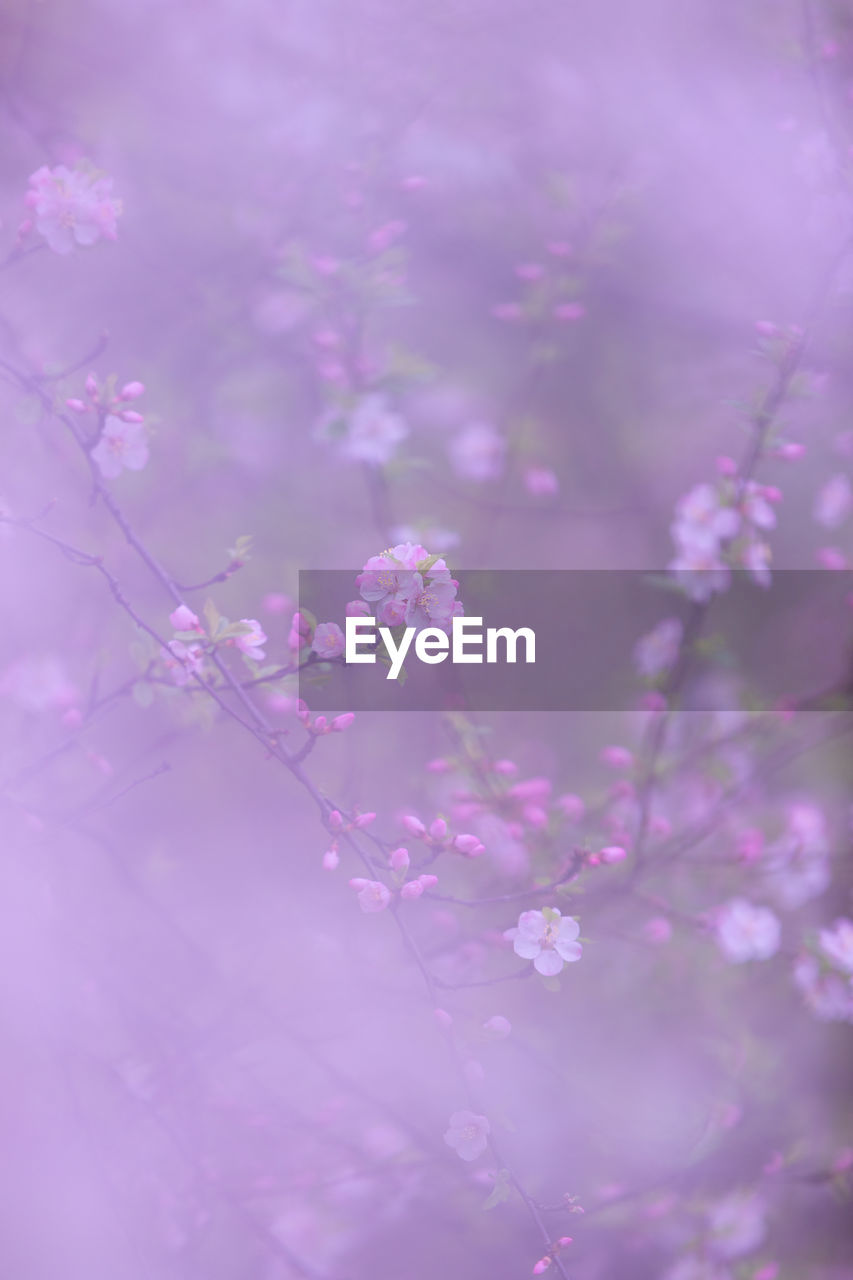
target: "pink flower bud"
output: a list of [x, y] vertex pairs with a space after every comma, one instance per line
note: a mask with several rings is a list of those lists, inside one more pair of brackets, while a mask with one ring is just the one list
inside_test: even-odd
[[434, 887], [438, 882], [438, 878], [435, 874], [426, 873], [421, 875], [417, 878], [425, 890]]
[[448, 829], [448, 823], [442, 818], [437, 818], [430, 824], [429, 831], [430, 837], [435, 840], [441, 840], [446, 836]]
[[145, 390], [145, 385], [138, 381], [132, 381], [123, 385], [119, 393], [119, 399], [125, 401], [135, 400], [144, 394]]
[[317, 734], [325, 734], [328, 730], [328, 722], [326, 717], [322, 715], [318, 715], [315, 719], [312, 727], [314, 732]]
[[622, 861], [627, 857], [627, 852], [622, 846], [607, 846], [600, 850], [599, 855], [601, 861], [608, 865], [612, 865]]
[[358, 829], [363, 829], [370, 825], [376, 818], [376, 812], [372, 811], [368, 811], [357, 815], [354, 820], [354, 826]]
[[87, 394], [91, 399], [95, 399], [98, 394], [99, 386], [97, 378], [94, 373], [90, 373], [86, 378], [84, 386]]
[[538, 1275], [542, 1274], [551, 1266], [552, 1258], [545, 1256], [536, 1263], [533, 1268], [533, 1274]]
[[797, 461], [805, 455], [806, 451], [806, 446], [802, 443], [790, 441], [780, 444], [775, 452], [777, 457], [786, 461]]
[[735, 460], [727, 455], [719, 455], [716, 460], [716, 467], [719, 474], [727, 477], [731, 477], [737, 474], [737, 464]]
[[176, 631], [182, 631], [201, 630], [200, 623], [198, 616], [187, 606], [181, 603], [169, 616], [169, 620], [171, 624]]
[[511, 1024], [508, 1019], [501, 1015], [494, 1015], [483, 1024], [483, 1028], [488, 1034], [497, 1039], [504, 1039], [511, 1033]]
[[408, 900], [413, 900], [418, 898], [423, 895], [424, 890], [423, 886], [418, 879], [408, 882], [402, 886], [400, 893], [401, 897]]
[[608, 746], [603, 748], [600, 754], [600, 758], [603, 763], [614, 769], [630, 768], [633, 763], [633, 754], [626, 748], [619, 746]]
[[389, 859], [392, 869], [397, 870], [405, 870], [410, 865], [410, 859], [407, 849], [403, 847], [399, 847], [391, 852]]
[[347, 603], [345, 609], [345, 615], [348, 617], [365, 617], [370, 615], [370, 606], [368, 602], [364, 600], [352, 600]]
[[343, 732], [353, 724], [355, 717], [354, 713], [348, 712], [340, 715], [334, 718], [331, 723], [331, 730], [337, 732]]
[[339, 810], [333, 809], [329, 815], [328, 824], [332, 830], [339, 830], [343, 828], [344, 822], [343, 817]]
[[323, 855], [322, 861], [322, 865], [325, 870], [332, 871], [338, 867], [340, 859], [337, 849], [333, 846], [328, 849]]
[[655, 916], [646, 921], [643, 927], [643, 935], [646, 941], [653, 945], [661, 945], [669, 941], [672, 936], [672, 927], [670, 921], [664, 916]]
[[118, 415], [121, 420], [128, 423], [140, 424], [140, 423], [144, 422], [144, 416], [135, 411], [131, 410], [122, 410]]
[[423, 838], [426, 834], [426, 828], [422, 821], [414, 815], [403, 815], [401, 819], [402, 824], [408, 832], [417, 838]]
[[542, 777], [535, 777], [515, 784], [509, 788], [508, 795], [516, 800], [522, 801], [543, 802], [547, 800], [550, 795], [552, 785], [549, 779]]
[[564, 1248], [571, 1244], [573, 1238], [568, 1236], [563, 1236], [558, 1239], [557, 1244], [559, 1248]]
[[575, 821], [583, 817], [585, 806], [584, 802], [580, 796], [572, 793], [567, 793], [557, 798], [556, 803], [568, 819]]
[[450, 771], [451, 765], [445, 758], [440, 757], [432, 760], [427, 763], [426, 768], [428, 772], [436, 774], [446, 773]]
[[755, 322], [755, 329], [758, 334], [763, 337], [774, 337], [778, 332], [778, 327], [775, 323], [768, 321], [760, 320]]
[[83, 413], [88, 412], [88, 407], [82, 400], [75, 398], [66, 399], [66, 406], [76, 413]]
[[468, 857], [477, 857], [485, 851], [485, 847], [479, 839], [479, 838], [472, 834], [460, 834], [455, 836], [452, 842], [453, 847], [459, 852]]
[[518, 771], [518, 766], [514, 761], [504, 758], [495, 761], [492, 767], [495, 773], [504, 776], [514, 776]]

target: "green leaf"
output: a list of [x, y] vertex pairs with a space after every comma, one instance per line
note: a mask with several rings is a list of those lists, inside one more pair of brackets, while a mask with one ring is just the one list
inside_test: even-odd
[[215, 604], [212, 599], [208, 598], [203, 607], [203, 614], [208, 625], [209, 634], [212, 638], [216, 638], [222, 622], [221, 616]]
[[490, 1210], [507, 1201], [510, 1195], [510, 1175], [508, 1170], [502, 1169], [497, 1173], [494, 1187], [482, 1205], [483, 1210]]

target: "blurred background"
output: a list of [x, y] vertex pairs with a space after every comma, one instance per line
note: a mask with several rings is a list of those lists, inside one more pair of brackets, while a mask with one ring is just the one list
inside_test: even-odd
[[[106, 482], [137, 536], [180, 585], [198, 612], [209, 595], [223, 616], [260, 621], [269, 664], [285, 664], [299, 568], [353, 569], [394, 542], [418, 540], [455, 568], [664, 569], [676, 500], [748, 446], [751, 410], [774, 375], [773, 336], [814, 321], [807, 358], [779, 415], [779, 440], [805, 444], [803, 458], [767, 457], [759, 478], [782, 491], [772, 549], [777, 567], [816, 568], [826, 540], [849, 556], [849, 529], [829, 534], [812, 516], [827, 479], [851, 470], [853, 265], [837, 261], [851, 222], [846, 173], [853, 111], [853, 13], [848, 4], [740, 0], [347, 0], [7, 0], [0, 18], [0, 357], [0, 511], [37, 529], [0, 524], [0, 837], [4, 1148], [0, 1225], [2, 1272], [19, 1280], [261, 1280], [529, 1276], [548, 1239], [571, 1234], [564, 1265], [573, 1277], [697, 1280], [850, 1280], [845, 1152], [852, 1139], [848, 1025], [814, 1020], [790, 976], [806, 932], [850, 912], [850, 751], [830, 716], [794, 716], [793, 749], [772, 732], [690, 761], [706, 738], [743, 725], [711, 714], [675, 725], [672, 780], [658, 815], [688, 847], [633, 894], [617, 869], [580, 878], [563, 912], [579, 914], [586, 951], [557, 992], [528, 977], [500, 936], [536, 898], [469, 909], [438, 901], [402, 904], [457, 1025], [503, 1155], [531, 1197], [483, 1207], [502, 1175], [493, 1158], [467, 1165], [441, 1140], [450, 1114], [468, 1105], [417, 970], [388, 913], [362, 916], [347, 881], [360, 867], [322, 868], [328, 842], [314, 798], [228, 716], [163, 675], [157, 646], [122, 610], [95, 566], [71, 562], [68, 545], [102, 559], [139, 617], [166, 637], [174, 604], [95, 492], [85, 457], [49, 405], [83, 397], [86, 374], [142, 382], [148, 463]], [[305, 767], [319, 792], [344, 810], [370, 810], [388, 847], [404, 841], [401, 814], [458, 816], [485, 762], [511, 757], [520, 772], [587, 801], [587, 824], [513, 827], [506, 811], [478, 816], [485, 857], [440, 864], [440, 889], [464, 899], [506, 896], [549, 881], [561, 849], [613, 840], [623, 799], [601, 749], [639, 743], [645, 719], [633, 714], [492, 714], [470, 724], [431, 714], [361, 714], [349, 731], [322, 739]], [[731, 966], [707, 937], [708, 911], [755, 886], [731, 850], [756, 825], [778, 842], [797, 803], [819, 808], [832, 877], [785, 917], [781, 952], [765, 965]], [[55, 254], [31, 231], [17, 241], [31, 173], [84, 161], [109, 175], [122, 205], [116, 241]], [[289, 751], [304, 744], [286, 682], [251, 692]], [[735, 1222], [733, 1251], [696, 1248], [715, 1203]], [[481, 1028], [495, 1014], [511, 1020], [514, 1034], [494, 1044]], [[673, 927], [665, 941], [648, 924], [662, 914]]]

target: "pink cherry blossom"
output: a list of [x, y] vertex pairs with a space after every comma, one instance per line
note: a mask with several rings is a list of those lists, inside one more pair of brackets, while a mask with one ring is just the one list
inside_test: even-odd
[[482, 422], [475, 422], [468, 425], [452, 438], [448, 450], [451, 464], [455, 472], [464, 479], [480, 483], [495, 479], [502, 474], [505, 462], [506, 444], [504, 439], [492, 425]]
[[400, 443], [409, 433], [409, 428], [402, 418], [390, 409], [384, 395], [377, 393], [371, 393], [362, 398], [348, 417], [346, 432], [340, 444], [340, 452], [345, 458], [381, 466], [390, 461]]
[[709, 1246], [715, 1257], [728, 1260], [750, 1253], [760, 1245], [766, 1234], [765, 1216], [767, 1212], [762, 1201], [755, 1193], [748, 1191], [735, 1191], [715, 1203], [708, 1212]]
[[504, 932], [504, 937], [512, 941], [515, 953], [523, 959], [532, 960], [537, 971], [544, 976], [552, 976], [558, 974], [566, 964], [578, 961], [582, 954], [582, 946], [577, 940], [580, 930], [576, 921], [569, 917], [562, 917], [559, 909], [553, 908], [521, 912], [517, 926]]
[[831, 477], [820, 490], [815, 501], [814, 510], [814, 520], [827, 529], [836, 529], [845, 522], [853, 506], [853, 491], [848, 477], [842, 472]]
[[245, 656], [256, 661], [262, 661], [265, 655], [264, 650], [260, 647], [267, 641], [267, 637], [260, 624], [256, 619], [243, 618], [239, 620], [248, 630], [236, 636], [234, 642], [239, 651]]
[[33, 212], [35, 228], [54, 252], [65, 255], [76, 246], [91, 246], [100, 238], [115, 239], [117, 219], [121, 212], [121, 202], [112, 195], [113, 179], [80, 168], [71, 170], [62, 164], [51, 169], [44, 165], [30, 176], [26, 202]]
[[764, 960], [774, 955], [780, 946], [780, 921], [770, 909], [755, 905], [741, 898], [730, 900], [719, 912], [716, 921], [716, 938], [721, 951], [730, 962], [739, 964], [753, 960]]
[[486, 1150], [491, 1127], [488, 1118], [468, 1110], [460, 1110], [450, 1116], [449, 1127], [444, 1136], [444, 1140], [464, 1161], [474, 1161]]
[[392, 895], [390, 890], [383, 882], [361, 878], [354, 878], [349, 881], [350, 886], [357, 891], [357, 897], [361, 910], [366, 913], [377, 913], [387, 908], [391, 901]]
[[683, 636], [683, 624], [680, 619], [673, 617], [664, 619], [651, 631], [640, 638], [635, 645], [633, 655], [636, 668], [641, 676], [652, 679], [670, 670], [678, 658]]
[[315, 631], [312, 646], [313, 652], [322, 658], [333, 658], [344, 654], [345, 642], [344, 633], [338, 624], [331, 622], [317, 624]]
[[128, 423], [113, 414], [106, 417], [100, 437], [91, 454], [104, 478], [113, 479], [119, 476], [123, 469], [138, 471], [144, 468], [149, 458], [149, 453], [145, 429], [143, 425], [136, 423]]

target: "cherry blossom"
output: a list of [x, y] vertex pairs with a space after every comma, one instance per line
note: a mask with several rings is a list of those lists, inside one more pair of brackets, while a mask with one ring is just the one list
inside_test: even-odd
[[391, 901], [392, 895], [390, 889], [383, 882], [362, 878], [354, 878], [349, 881], [350, 886], [357, 891], [357, 899], [362, 911], [366, 913], [377, 913], [387, 908]]
[[848, 477], [841, 472], [830, 478], [818, 493], [814, 507], [814, 520], [827, 529], [836, 529], [845, 522], [853, 506], [853, 491]]
[[322, 658], [334, 658], [343, 654], [345, 646], [345, 639], [343, 631], [338, 624], [331, 622], [318, 624], [314, 632], [312, 647], [313, 652]]
[[346, 430], [340, 444], [340, 452], [346, 458], [379, 466], [384, 465], [392, 458], [399, 444], [409, 433], [409, 428], [401, 416], [391, 410], [384, 396], [379, 393], [371, 393], [361, 399], [347, 417]]
[[91, 246], [101, 238], [116, 240], [117, 219], [121, 212], [121, 202], [112, 195], [113, 179], [81, 168], [71, 170], [62, 164], [52, 169], [44, 165], [30, 176], [26, 202], [33, 212], [35, 228], [55, 253], [69, 254], [76, 245]]
[[243, 618], [238, 621], [246, 630], [234, 638], [234, 644], [244, 656], [256, 661], [262, 661], [265, 655], [264, 650], [260, 647], [267, 641], [267, 637], [260, 624], [256, 619]]
[[765, 1216], [766, 1210], [762, 1200], [752, 1191], [735, 1191], [715, 1203], [709, 1210], [707, 1216], [710, 1248], [716, 1257], [728, 1260], [750, 1253], [760, 1245], [766, 1235]]
[[504, 931], [504, 937], [512, 941], [515, 953], [523, 959], [532, 960], [537, 971], [544, 976], [552, 976], [560, 973], [565, 964], [578, 961], [582, 954], [582, 946], [577, 940], [581, 931], [576, 921], [569, 917], [562, 917], [559, 909], [546, 907], [540, 910], [531, 910], [520, 913], [517, 927]]
[[104, 478], [113, 479], [119, 476], [123, 469], [138, 471], [144, 468], [149, 459], [149, 453], [145, 428], [141, 423], [124, 421], [120, 418], [110, 414], [105, 420], [99, 439], [91, 454]]
[[465, 427], [451, 439], [448, 450], [451, 463], [458, 476], [479, 483], [495, 479], [503, 473], [506, 448], [505, 439], [489, 423], [475, 422]]
[[764, 960], [774, 955], [778, 949], [780, 940], [780, 927], [779, 920], [770, 909], [756, 905], [739, 898], [729, 901], [718, 913], [716, 923], [716, 936], [719, 947], [727, 959], [733, 963], [742, 963], [752, 960]]
[[450, 1116], [449, 1127], [444, 1136], [444, 1141], [465, 1161], [474, 1161], [487, 1149], [491, 1126], [488, 1118], [468, 1110], [460, 1110]]
[[634, 648], [634, 661], [639, 674], [645, 678], [653, 679], [668, 671], [674, 664], [678, 657], [683, 635], [683, 624], [679, 618], [670, 617], [662, 620], [654, 629], [639, 639]]

